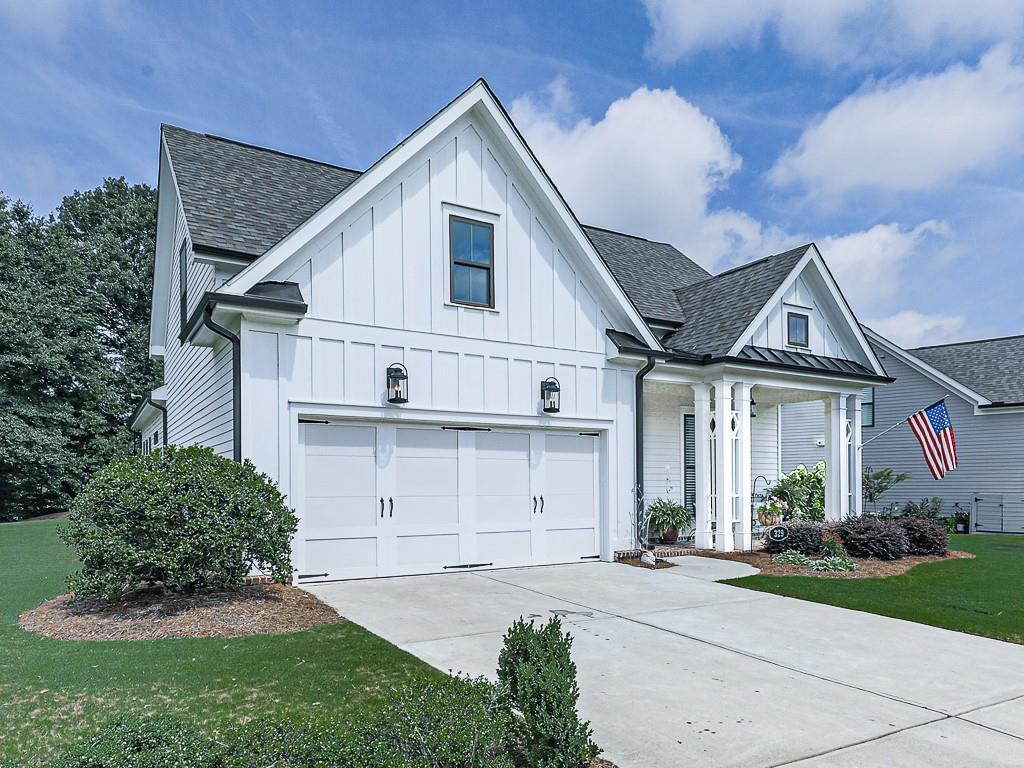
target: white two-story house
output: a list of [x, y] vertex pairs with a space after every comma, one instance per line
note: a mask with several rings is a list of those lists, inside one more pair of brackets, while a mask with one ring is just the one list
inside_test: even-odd
[[780, 403], [823, 400], [828, 464], [827, 514], [840, 518], [859, 503], [860, 392], [889, 379], [813, 243], [713, 276], [670, 245], [580, 224], [486, 83], [477, 81], [363, 173], [169, 126], [162, 127], [151, 352], [165, 363], [165, 383], [148, 397], [133, 419], [147, 451], [168, 444], [205, 444], [227, 457], [250, 460], [279, 484], [301, 519], [293, 550], [298, 582], [606, 559], [637, 542], [637, 510], [657, 496], [675, 497], [696, 509], [696, 546], [726, 550], [751, 546], [751, 496], [780, 472]]

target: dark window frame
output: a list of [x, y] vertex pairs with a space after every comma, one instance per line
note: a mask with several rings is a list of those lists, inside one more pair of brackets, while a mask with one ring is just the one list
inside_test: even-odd
[[[787, 311], [786, 326], [787, 324], [786, 332], [787, 344], [790, 346], [805, 348], [810, 348], [809, 339], [809, 314], [797, 312]], [[793, 341], [792, 328], [790, 322], [792, 318], [802, 318], [804, 325], [804, 341]]]
[[[494, 273], [495, 269], [495, 228], [493, 223], [449, 213], [448, 220], [449, 281], [449, 298], [451, 303], [469, 307], [484, 309], [495, 309]], [[454, 225], [457, 221], [488, 228], [490, 232], [490, 263], [486, 265], [471, 260], [457, 259], [454, 253]], [[483, 303], [459, 299], [455, 298], [455, 265], [460, 265], [480, 269], [486, 269], [488, 274], [488, 303]]]
[[[188, 282], [188, 250], [187, 241], [183, 241], [178, 256], [179, 285], [180, 307], [180, 323], [179, 328], [183, 330], [187, 321], [188, 311], [188, 298], [187, 294]], [[179, 338], [179, 343], [183, 344], [184, 340]]]
[[[864, 389], [862, 393], [861, 406], [861, 426], [870, 428], [875, 426], [875, 387], [871, 386]], [[863, 407], [867, 405], [871, 405], [869, 411]], [[866, 415], [870, 411], [870, 420]], [[866, 396], [870, 391], [870, 399]]]

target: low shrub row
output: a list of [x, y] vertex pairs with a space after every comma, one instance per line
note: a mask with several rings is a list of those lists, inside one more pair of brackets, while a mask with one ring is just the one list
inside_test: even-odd
[[590, 724], [579, 719], [576, 708], [579, 695], [575, 665], [571, 658], [571, 639], [556, 618], [540, 628], [519, 620], [508, 630], [498, 664], [498, 682], [456, 676], [392, 692], [381, 707], [352, 720], [312, 719], [249, 722], [215, 738], [183, 720], [166, 716], [119, 718], [48, 768], [335, 768], [587, 768], [600, 751], [591, 738]]
[[838, 536], [838, 543], [851, 557], [887, 560], [899, 559], [907, 555], [945, 555], [948, 551], [948, 533], [945, 526], [932, 520], [913, 516], [904, 516], [891, 520], [866, 515], [850, 518], [838, 523], [796, 522], [788, 524], [789, 536], [781, 541], [767, 540], [764, 549], [772, 555], [790, 551], [809, 557], [835, 557], [840, 555], [831, 543]]

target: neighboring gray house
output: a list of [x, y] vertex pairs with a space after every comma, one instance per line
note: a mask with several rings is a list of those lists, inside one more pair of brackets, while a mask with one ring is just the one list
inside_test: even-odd
[[[891, 468], [912, 475], [884, 498], [886, 503], [937, 496], [945, 501], [944, 511], [951, 512], [956, 504], [972, 513], [972, 529], [982, 532], [1024, 532], [1024, 335], [932, 346], [906, 350], [866, 328], [865, 332], [894, 384], [865, 391], [863, 411], [863, 468]], [[905, 424], [873, 440], [892, 424], [944, 397], [957, 435], [959, 467], [938, 482], [931, 477], [916, 439]], [[822, 404], [803, 403], [783, 407], [782, 467], [787, 472], [800, 463], [810, 464], [824, 458], [821, 429]]]

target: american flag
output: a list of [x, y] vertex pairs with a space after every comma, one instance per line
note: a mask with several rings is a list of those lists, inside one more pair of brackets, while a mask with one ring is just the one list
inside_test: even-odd
[[944, 400], [941, 400], [914, 414], [908, 418], [908, 424], [921, 446], [928, 467], [935, 479], [942, 479], [946, 473], [957, 467], [957, 451], [954, 431]]

